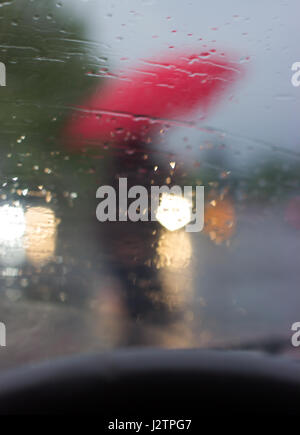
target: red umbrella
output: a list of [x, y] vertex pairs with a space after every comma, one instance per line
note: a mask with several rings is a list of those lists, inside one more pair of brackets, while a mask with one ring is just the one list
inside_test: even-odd
[[181, 123], [186, 121], [188, 116], [191, 122], [191, 116], [197, 109], [201, 110], [201, 119], [205, 118], [209, 110], [219, 101], [225, 90], [241, 76], [241, 66], [236, 62], [228, 60], [225, 56], [209, 52], [190, 55], [179, 53], [150, 60], [141, 61], [139, 66], [111, 79], [97, 91], [95, 95], [75, 112], [66, 129], [66, 136], [72, 147], [79, 147], [88, 143], [98, 144], [105, 142], [114, 143], [118, 145], [129, 143], [140, 143], [150, 141], [163, 124]]

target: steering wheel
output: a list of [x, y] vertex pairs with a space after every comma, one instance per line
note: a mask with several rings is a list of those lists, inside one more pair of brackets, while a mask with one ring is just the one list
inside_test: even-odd
[[297, 414], [300, 398], [300, 367], [298, 363], [285, 357], [272, 356], [256, 352], [240, 351], [132, 349], [115, 351], [63, 359], [2, 373], [0, 377], [0, 414], [96, 414], [106, 420], [112, 417], [134, 417], [169, 418], [178, 416], [185, 418], [206, 413], [217, 415], [227, 414]]

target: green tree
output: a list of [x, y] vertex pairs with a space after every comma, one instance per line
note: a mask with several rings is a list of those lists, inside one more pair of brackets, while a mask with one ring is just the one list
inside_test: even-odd
[[88, 72], [96, 69], [99, 64], [99, 54], [96, 46], [87, 40], [86, 23], [68, 8], [54, 0], [19, 0], [10, 2], [0, 1], [0, 61], [6, 65], [7, 73], [7, 86], [0, 88], [0, 151], [2, 176], [7, 183], [2, 189], [2, 193], [16, 197], [13, 186], [19, 191], [25, 189], [36, 190], [38, 186], [42, 186], [53, 194], [54, 204], [59, 197], [66, 198], [65, 192], [72, 188], [86, 198], [83, 194], [87, 189], [96, 189], [92, 177], [103, 169], [99, 160], [95, 166], [94, 157], [88, 154], [69, 153], [60, 139], [63, 126], [72, 111], [71, 107], [80, 104], [99, 84], [99, 79], [91, 78]]

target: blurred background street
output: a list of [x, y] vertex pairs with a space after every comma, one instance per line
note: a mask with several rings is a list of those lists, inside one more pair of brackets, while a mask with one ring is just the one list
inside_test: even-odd
[[[300, 4], [296, 0], [245, 4], [235, 0], [202, 2], [190, 0], [183, 9], [181, 1], [134, 0], [129, 3], [118, 0], [82, 0], [40, 1], [0, 1], [0, 60], [7, 68], [7, 87], [0, 87], [0, 319], [7, 327], [7, 348], [0, 348], [0, 369], [71, 354], [131, 346], [188, 347], [255, 347], [272, 340], [285, 343], [289, 352], [292, 323], [300, 320], [299, 300], [300, 266], [300, 90], [291, 85], [291, 65], [300, 59], [298, 44]], [[187, 233], [183, 228], [172, 232], [159, 223], [101, 223], [96, 220], [96, 189], [103, 184], [115, 184], [120, 176], [128, 177], [131, 183], [149, 186], [160, 183], [205, 186], [205, 225], [202, 233]], [[179, 112], [180, 101], [169, 101], [173, 119], [151, 117], [151, 110], [159, 108], [159, 102], [145, 100], [145, 112], [122, 114], [119, 103], [140, 107], [140, 89], [132, 77], [143, 71], [145, 89], [153, 90], [153, 71], [145, 71], [154, 59], [174, 59], [169, 65], [159, 64], [166, 72], [166, 82], [158, 83], [160, 92], [169, 85], [167, 75], [175, 71], [175, 91], [185, 73], [187, 91], [195, 74], [173, 65], [192, 53], [201, 67], [209, 65], [212, 72], [204, 74], [203, 84], [213, 82], [215, 87], [199, 96], [199, 110]], [[103, 102], [118, 107], [111, 113], [102, 109]], [[221, 75], [225, 72], [235, 72], [230, 80]], [[225, 63], [222, 72], [217, 73], [220, 59]], [[222, 83], [222, 92], [215, 86]]]

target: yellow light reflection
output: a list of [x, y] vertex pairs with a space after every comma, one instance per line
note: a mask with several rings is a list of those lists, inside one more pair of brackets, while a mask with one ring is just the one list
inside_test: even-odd
[[166, 267], [172, 269], [180, 269], [185, 268], [189, 265], [192, 255], [192, 247], [189, 233], [183, 231], [171, 233], [167, 232], [162, 233], [158, 242], [157, 250], [156, 267], [161, 268]]
[[57, 226], [58, 222], [53, 211], [51, 209], [44, 207], [30, 207], [25, 214], [26, 225], [25, 238], [25, 244], [27, 259], [36, 266], [40, 266], [44, 265], [52, 259], [55, 252], [56, 242]]
[[163, 193], [161, 199], [160, 204], [157, 210], [156, 214], [156, 218], [159, 223], [170, 231], [174, 231], [179, 229], [183, 227], [188, 224], [191, 220], [192, 216], [192, 202], [182, 196], [180, 196], [168, 193]]
[[178, 310], [184, 313], [193, 293], [193, 274], [191, 269], [192, 247], [189, 233], [182, 230], [177, 232], [172, 232], [163, 231], [158, 242], [154, 263], [159, 270], [159, 277], [162, 287], [162, 292], [154, 292], [151, 295], [152, 299], [167, 306], [170, 311]]

